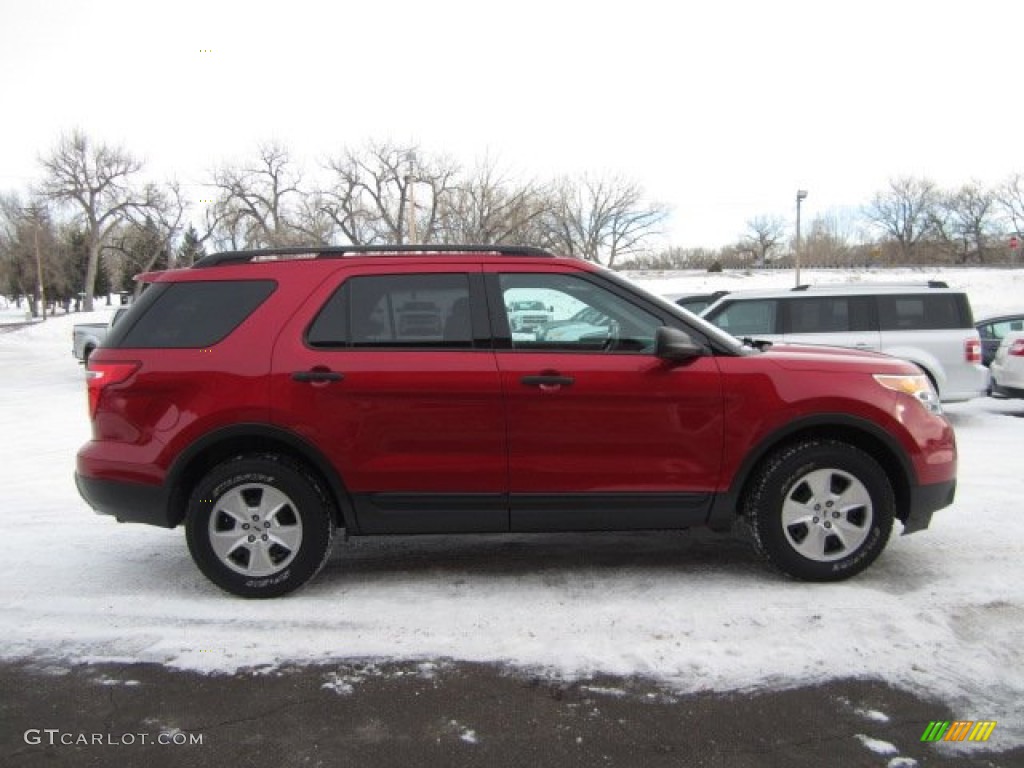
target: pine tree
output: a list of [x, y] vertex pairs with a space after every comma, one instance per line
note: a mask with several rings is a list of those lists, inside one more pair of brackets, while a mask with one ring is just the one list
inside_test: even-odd
[[206, 255], [205, 250], [200, 239], [197, 231], [193, 226], [189, 226], [188, 230], [184, 234], [182, 242], [177, 251], [177, 261], [176, 266], [181, 267], [190, 267], [198, 260]]

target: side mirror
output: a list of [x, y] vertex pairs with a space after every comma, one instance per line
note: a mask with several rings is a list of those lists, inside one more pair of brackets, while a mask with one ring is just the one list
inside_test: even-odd
[[688, 334], [678, 329], [662, 326], [657, 329], [655, 343], [655, 356], [664, 360], [675, 361], [686, 361], [702, 355], [705, 351], [700, 345], [696, 344]]

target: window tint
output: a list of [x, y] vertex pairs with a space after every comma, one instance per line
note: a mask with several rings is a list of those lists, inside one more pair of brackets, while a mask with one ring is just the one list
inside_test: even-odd
[[346, 346], [365, 347], [473, 347], [473, 337], [470, 314], [469, 282], [466, 274], [421, 274], [417, 275], [386, 275], [354, 277], [345, 282], [326, 303], [307, 333], [307, 340], [310, 345], [320, 347]]
[[197, 281], [158, 284], [144, 294], [139, 303], [113, 330], [105, 346], [128, 348], [201, 348], [211, 346], [224, 339], [238, 326], [274, 291], [276, 285], [272, 280]]
[[836, 296], [826, 297], [802, 298], [787, 300], [789, 315], [789, 332], [797, 334], [864, 331], [873, 329], [870, 317], [870, 301], [861, 298]]
[[743, 336], [765, 334], [775, 334], [779, 332], [776, 320], [778, 301], [773, 299], [737, 301], [726, 304], [718, 311], [706, 318], [720, 328], [735, 336]]
[[893, 296], [883, 295], [878, 297], [880, 326], [882, 330], [931, 330], [965, 328], [970, 327], [970, 318], [961, 313], [961, 297], [956, 294], [914, 295]]
[[499, 281], [514, 349], [610, 352], [653, 352], [656, 330], [662, 323], [660, 319], [607, 289], [575, 276], [560, 274], [517, 274], [501, 274]]

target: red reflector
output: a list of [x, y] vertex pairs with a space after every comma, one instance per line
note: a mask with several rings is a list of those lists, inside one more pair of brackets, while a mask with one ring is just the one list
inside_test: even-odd
[[94, 417], [96, 413], [102, 391], [108, 386], [120, 383], [126, 380], [140, 367], [140, 363], [136, 361], [126, 362], [98, 362], [90, 360], [88, 364], [86, 373], [87, 381], [90, 417]]
[[1008, 354], [1012, 356], [1024, 356], [1024, 339], [1016, 339], [1011, 344], [1008, 350]]
[[968, 339], [965, 343], [965, 360], [969, 363], [980, 363], [982, 359], [981, 348], [981, 344], [979, 339]]

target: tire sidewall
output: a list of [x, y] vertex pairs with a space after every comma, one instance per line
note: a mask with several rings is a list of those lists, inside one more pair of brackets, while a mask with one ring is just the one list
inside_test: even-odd
[[[325, 561], [330, 549], [333, 527], [326, 499], [316, 481], [293, 466], [270, 458], [234, 459], [213, 469], [196, 487], [190, 499], [186, 517], [186, 536], [189, 549], [195, 563], [207, 578], [224, 590], [243, 597], [277, 597], [299, 588], [317, 573]], [[236, 488], [255, 483], [277, 488], [290, 499], [302, 526], [302, 539], [297, 552], [289, 564], [276, 573], [260, 577], [247, 576], [231, 569], [214, 552], [209, 539], [210, 520], [219, 499]]]
[[[893, 491], [885, 473], [874, 459], [854, 447], [838, 443], [808, 444], [787, 455], [778, 463], [770, 467], [763, 481], [754, 523], [761, 548], [770, 561], [786, 573], [799, 578], [818, 581], [832, 581], [847, 578], [861, 571], [873, 562], [885, 547], [892, 529], [895, 507]], [[796, 483], [809, 473], [820, 469], [835, 469], [850, 474], [866, 487], [872, 502], [872, 517], [868, 537], [856, 550], [843, 558], [831, 561], [810, 560], [793, 548], [783, 528], [782, 511], [786, 498]]]

